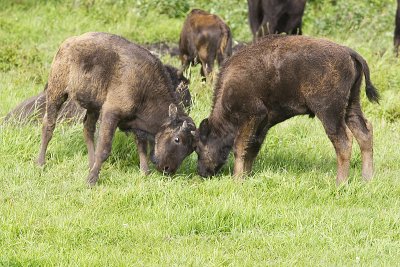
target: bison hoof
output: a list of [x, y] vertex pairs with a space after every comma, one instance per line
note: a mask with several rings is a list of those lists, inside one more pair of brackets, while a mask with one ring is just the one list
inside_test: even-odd
[[96, 183], [98, 179], [98, 175], [91, 173], [90, 173], [87, 178], [87, 182], [89, 187], [91, 187], [95, 186]]
[[43, 167], [45, 163], [45, 160], [43, 158], [39, 158], [35, 161], [36, 165], [38, 165], [39, 167]]
[[150, 174], [150, 170], [148, 169], [140, 169], [140, 172], [145, 176], [149, 175]]
[[372, 180], [373, 176], [374, 175], [370, 172], [366, 173], [362, 173], [363, 180], [366, 182], [368, 182]]
[[343, 178], [341, 179], [337, 178], [336, 181], [336, 186], [339, 187], [347, 186], [348, 184], [348, 179], [343, 179]]

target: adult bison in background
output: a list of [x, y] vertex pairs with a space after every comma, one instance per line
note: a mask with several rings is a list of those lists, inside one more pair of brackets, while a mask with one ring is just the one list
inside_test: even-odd
[[180, 57], [183, 70], [186, 70], [190, 64], [196, 65], [199, 61], [201, 64], [201, 75], [204, 80], [213, 69], [215, 60], [216, 58], [219, 65], [228, 57], [232, 54], [232, 39], [230, 29], [218, 16], [211, 14], [199, 9], [193, 9], [188, 15], [184, 23], [180, 36], [179, 45]]
[[[132, 131], [138, 136], [138, 147], [140, 162], [145, 161], [147, 167], [147, 139], [155, 136], [155, 151], [154, 158], [157, 169], [164, 172], [171, 173], [175, 172], [184, 158], [193, 151], [193, 138], [191, 131], [195, 129], [192, 119], [185, 114], [183, 110], [178, 104], [172, 85], [171, 80], [161, 62], [147, 50], [119, 36], [105, 33], [92, 32], [69, 38], [63, 42], [53, 60], [48, 81], [48, 87], [46, 91], [46, 112], [43, 123], [41, 146], [37, 161], [39, 165], [45, 164], [45, 154], [56, 124], [57, 115], [62, 105], [68, 97], [73, 100], [86, 110], [84, 125], [84, 135], [88, 150], [90, 171], [87, 180], [90, 185], [94, 185], [98, 179], [101, 166], [111, 152], [112, 140], [117, 127], [124, 131]], [[94, 145], [94, 135], [97, 119], [101, 117], [98, 141], [95, 150]]]
[[297, 34], [302, 35], [302, 18], [305, 8], [306, 0], [248, 0], [248, 14], [250, 27], [253, 34], [253, 41], [257, 41], [257, 39], [265, 35], [278, 33]]
[[232, 147], [234, 148], [234, 174], [240, 177], [246, 172], [250, 172], [255, 158], [269, 129], [276, 124], [296, 115], [308, 114], [319, 118], [336, 151], [337, 157], [337, 184], [345, 182], [348, 178], [353, 134], [361, 148], [362, 162], [362, 175], [367, 181], [373, 177], [373, 139], [372, 126], [365, 118], [360, 107], [360, 88], [363, 74], [365, 77], [367, 98], [371, 101], [378, 102], [379, 96], [371, 82], [368, 65], [362, 57], [350, 48], [336, 44], [327, 40], [301, 36], [270, 35], [258, 42], [248, 46], [237, 52], [224, 63], [215, 86], [212, 112], [208, 118], [202, 121], [197, 132], [196, 151], [198, 155], [198, 171], [201, 176], [210, 176], [215, 174], [225, 162]]
[[[46, 96], [45, 92], [47, 88], [47, 83], [45, 89], [37, 95], [29, 98], [23, 101], [7, 114], [4, 120], [5, 122], [18, 123], [25, 123], [37, 121], [43, 122], [42, 121], [45, 114], [46, 104]], [[183, 106], [186, 110], [190, 110], [191, 102], [191, 97], [189, 89], [189, 80], [184, 77], [181, 71], [170, 65], [164, 65], [165, 68], [171, 79], [174, 90], [179, 104]], [[67, 99], [60, 108], [58, 115], [57, 122], [66, 121], [77, 123], [83, 120], [85, 113], [85, 109], [80, 106], [74, 101], [70, 99]]]
[[398, 51], [400, 43], [400, 0], [397, 0], [397, 6], [395, 22], [394, 40], [394, 44], [396, 56], [398, 56]]

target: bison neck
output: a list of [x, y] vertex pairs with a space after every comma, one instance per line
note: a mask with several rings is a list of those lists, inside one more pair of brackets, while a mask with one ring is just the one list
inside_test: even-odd
[[234, 120], [228, 116], [223, 114], [222, 112], [215, 112], [215, 109], [209, 117], [209, 121], [211, 126], [211, 128], [215, 135], [216, 135], [222, 139], [226, 146], [233, 146], [235, 136], [237, 135], [238, 129], [237, 124], [235, 124]]
[[151, 104], [143, 105], [140, 109], [136, 111], [133, 117], [128, 118], [120, 122], [118, 126], [122, 131], [144, 132], [154, 137], [160, 130], [162, 125], [169, 120], [168, 113], [169, 105], [174, 102], [178, 107], [178, 114], [181, 116], [187, 117], [187, 116], [175, 101], [172, 98], [167, 101], [162, 101], [158, 100]]

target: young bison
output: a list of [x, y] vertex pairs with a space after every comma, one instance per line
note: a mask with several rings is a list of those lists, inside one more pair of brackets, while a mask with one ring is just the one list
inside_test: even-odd
[[[6, 115], [4, 121], [8, 122], [23, 123], [38, 121], [42, 122], [45, 113], [46, 105], [46, 98], [45, 91], [48, 88], [46, 83], [45, 90], [34, 96], [27, 99], [22, 102]], [[174, 90], [179, 103], [181, 105], [187, 110], [190, 110], [191, 102], [191, 97], [189, 89], [189, 80], [186, 79], [178, 69], [170, 65], [164, 65], [166, 71], [171, 79]], [[85, 113], [85, 109], [81, 107], [74, 101], [68, 98], [63, 104], [58, 114], [57, 123], [65, 120], [76, 123], [83, 120]]]
[[336, 151], [338, 165], [337, 184], [345, 182], [348, 177], [353, 134], [360, 145], [363, 162], [362, 175], [367, 181], [373, 177], [373, 158], [372, 125], [365, 119], [360, 106], [360, 89], [363, 73], [365, 77], [367, 98], [371, 101], [378, 102], [378, 93], [371, 83], [368, 65], [362, 57], [351, 49], [326, 40], [300, 36], [271, 35], [252, 45], [245, 47], [227, 60], [221, 70], [214, 92], [213, 108], [209, 117], [201, 122], [196, 134], [198, 138], [196, 151], [198, 155], [198, 171], [201, 176], [210, 176], [215, 174], [225, 162], [232, 147], [234, 147], [234, 175], [241, 177], [244, 172], [250, 172], [255, 158], [269, 129], [276, 124], [294, 116], [303, 114], [316, 115], [321, 121]]
[[256, 41], [261, 37], [268, 34], [282, 33], [302, 35], [302, 18], [305, 8], [306, 0], [248, 0], [248, 8], [249, 12], [248, 15], [250, 27], [253, 34], [253, 40]]
[[[177, 102], [170, 79], [161, 62], [147, 50], [121, 37], [105, 33], [87, 33], [80, 36], [72, 37], [63, 42], [53, 60], [49, 76], [48, 85], [46, 92], [46, 112], [43, 122], [41, 146], [37, 162], [40, 166], [45, 163], [45, 153], [55, 127], [58, 112], [64, 101], [69, 97], [75, 101], [86, 110], [84, 125], [84, 135], [88, 150], [90, 171], [87, 180], [90, 185], [94, 185], [98, 179], [100, 168], [111, 152], [112, 140], [117, 127], [124, 131], [133, 131], [137, 136], [139, 156], [142, 170], [147, 171], [147, 140], [155, 136], [155, 152], [154, 156], [157, 169], [169, 173], [175, 172], [184, 158], [193, 151], [191, 130], [195, 128], [191, 118], [187, 116]], [[101, 117], [98, 142], [95, 151], [94, 144], [94, 135], [97, 119]]]
[[204, 79], [210, 72], [211, 74], [216, 58], [219, 65], [228, 57], [232, 54], [232, 39], [230, 29], [224, 22], [224, 21], [217, 16], [198, 9], [193, 9], [188, 15], [184, 23], [180, 36], [179, 45], [180, 57], [183, 70], [186, 70], [190, 64], [196, 65], [199, 61], [201, 64], [201, 75]]

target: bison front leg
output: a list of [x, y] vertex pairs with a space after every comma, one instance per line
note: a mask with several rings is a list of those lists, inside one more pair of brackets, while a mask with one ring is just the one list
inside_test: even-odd
[[94, 136], [94, 135], [96, 128], [96, 123], [99, 117], [99, 113], [95, 111], [87, 111], [84, 120], [84, 136], [88, 151], [89, 164], [89, 168], [90, 170], [93, 166], [95, 158]]
[[111, 151], [113, 137], [115, 133], [117, 127], [118, 121], [117, 117], [112, 112], [108, 112], [103, 110], [100, 126], [99, 137], [96, 148], [95, 153], [95, 158], [93, 166], [90, 171], [87, 180], [89, 186], [94, 186], [98, 179], [100, 169], [105, 160], [108, 158]]
[[254, 160], [258, 153], [261, 145], [265, 137], [266, 132], [267, 131], [263, 129], [261, 133], [258, 129], [265, 128], [259, 124], [263, 121], [261, 117], [252, 117], [251, 119], [239, 128], [239, 133], [235, 139], [234, 144], [234, 154], [235, 158], [234, 165], [234, 176], [239, 179], [242, 179], [245, 173], [249, 173], [251, 172]]
[[148, 158], [147, 153], [148, 143], [147, 139], [136, 136], [136, 141], [138, 153], [139, 154], [140, 170], [144, 175], [148, 175], [150, 171], [149, 172], [148, 162]]

